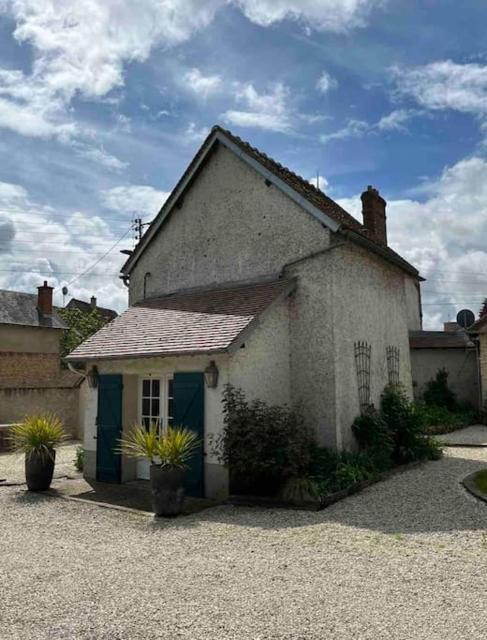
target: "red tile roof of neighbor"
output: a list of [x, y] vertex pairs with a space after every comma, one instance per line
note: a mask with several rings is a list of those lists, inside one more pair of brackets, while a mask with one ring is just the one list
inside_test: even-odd
[[288, 185], [291, 189], [325, 215], [339, 225], [339, 231], [358, 243], [396, 265], [415, 277], [419, 277], [418, 270], [388, 246], [381, 245], [371, 237], [368, 229], [338, 204], [324, 193], [302, 177], [276, 161], [229, 131], [219, 126], [215, 125], [192, 160], [160, 211], [122, 268], [123, 273], [128, 274], [145, 247], [151, 241], [151, 229], [162, 223], [166, 214], [181, 197], [181, 190], [208, 150], [217, 140], [216, 136], [220, 135], [220, 141], [225, 138], [271, 173]]
[[113, 359], [225, 352], [260, 314], [275, 300], [294, 289], [294, 280], [282, 280], [245, 285], [196, 290], [145, 300], [130, 308], [79, 346], [68, 356], [66, 360]]
[[463, 331], [456, 332], [446, 331], [448, 332], [438, 331], [409, 331], [409, 341], [411, 349], [425, 349], [448, 348], [458, 348], [465, 349], [469, 338]]

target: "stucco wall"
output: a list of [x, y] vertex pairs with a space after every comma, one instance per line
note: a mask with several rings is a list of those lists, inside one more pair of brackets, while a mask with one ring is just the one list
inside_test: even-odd
[[407, 302], [402, 271], [355, 245], [345, 243], [287, 271], [298, 276], [298, 285], [291, 318], [292, 354], [292, 380], [295, 400], [302, 403], [306, 416], [316, 427], [319, 440], [326, 445], [349, 448], [355, 445], [350, 426], [360, 410], [354, 348], [354, 342], [364, 341], [371, 345], [370, 400], [378, 406], [381, 392], [388, 381], [386, 347], [390, 345], [400, 348], [400, 379], [412, 396], [412, 386], [409, 351]]
[[421, 299], [420, 284], [416, 279], [411, 277], [406, 274], [403, 274], [405, 298], [406, 304], [407, 324], [409, 330], [418, 330], [422, 329], [422, 318]]
[[284, 298], [276, 303], [261, 316], [256, 327], [243, 348], [238, 349], [229, 359], [228, 379], [231, 384], [244, 390], [248, 400], [259, 399], [270, 404], [282, 405], [291, 403], [289, 312], [288, 298]]
[[459, 402], [468, 403], [477, 408], [479, 404], [479, 389], [477, 355], [475, 350], [455, 349], [411, 349], [411, 359], [414, 395], [416, 399], [421, 399], [426, 387], [427, 382], [434, 379], [439, 369], [445, 368], [449, 372], [448, 385], [456, 395]]
[[157, 236], [146, 249], [130, 276], [130, 305], [142, 298], [144, 273], [149, 272], [153, 275], [147, 279], [147, 297], [180, 289], [226, 282], [247, 280], [278, 273], [285, 263], [327, 246], [330, 234], [318, 221], [273, 186], [268, 187], [260, 175], [224, 147], [219, 147], [187, 193], [180, 209], [175, 208]]
[[29, 414], [52, 412], [59, 416], [63, 421], [67, 432], [70, 436], [76, 438], [80, 435], [79, 420], [79, 388], [40, 388], [36, 389], [9, 388], [0, 390], [0, 424], [16, 423]]
[[487, 333], [479, 333], [479, 354], [481, 374], [482, 402], [484, 410], [487, 408]]
[[62, 330], [16, 325], [0, 324], [0, 351], [12, 351], [30, 353], [59, 353], [59, 345], [62, 334]]

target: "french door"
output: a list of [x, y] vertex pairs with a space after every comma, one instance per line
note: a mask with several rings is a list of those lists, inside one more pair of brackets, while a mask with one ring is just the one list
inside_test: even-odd
[[[141, 377], [139, 381], [139, 423], [148, 430], [155, 424], [160, 431], [166, 429], [168, 425], [172, 425], [173, 421], [174, 398], [173, 395], [173, 379], [171, 374], [159, 377]], [[137, 467], [137, 477], [141, 479], [149, 479], [150, 460], [138, 460]]]

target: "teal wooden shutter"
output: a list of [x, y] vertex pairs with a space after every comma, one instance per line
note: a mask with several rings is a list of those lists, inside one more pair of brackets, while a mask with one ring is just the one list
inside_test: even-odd
[[122, 432], [122, 399], [123, 379], [122, 375], [100, 375], [98, 385], [97, 439], [96, 468], [96, 481], [118, 483], [121, 479], [121, 454], [116, 452]]
[[174, 373], [173, 384], [173, 395], [174, 399], [173, 422], [174, 426], [182, 425], [196, 432], [201, 442], [188, 464], [189, 468], [186, 474], [186, 491], [190, 496], [204, 497], [204, 373]]

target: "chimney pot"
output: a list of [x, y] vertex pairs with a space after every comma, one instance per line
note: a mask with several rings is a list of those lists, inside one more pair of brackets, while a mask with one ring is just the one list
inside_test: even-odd
[[381, 244], [387, 245], [386, 212], [386, 201], [380, 195], [379, 191], [371, 185], [367, 185], [367, 190], [363, 192], [361, 196], [362, 204], [363, 224], [370, 234], [372, 239]]
[[91, 307], [92, 309], [96, 309], [97, 305], [97, 298], [94, 296], [92, 296], [90, 302]]
[[48, 282], [44, 281], [43, 285], [38, 287], [38, 296], [37, 307], [39, 312], [44, 315], [51, 315], [53, 310], [52, 297], [53, 287], [48, 286]]

